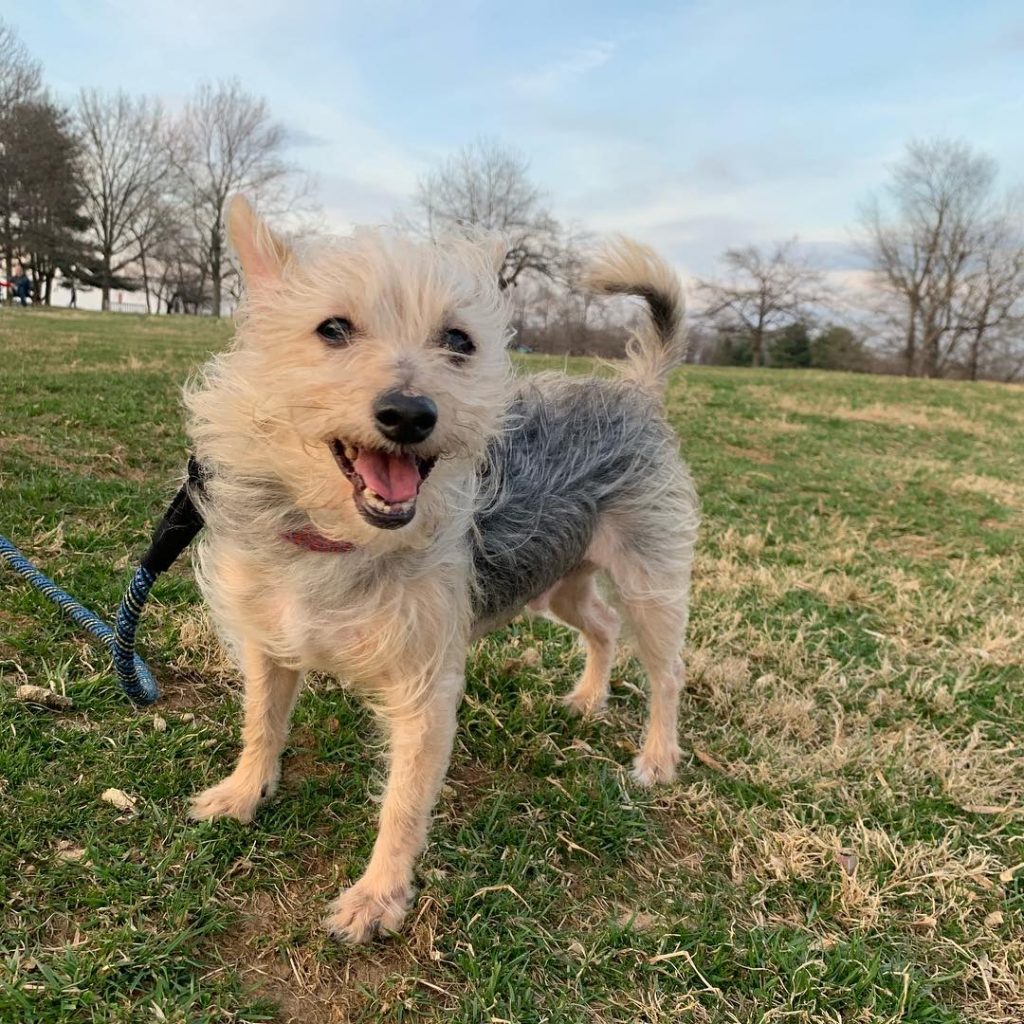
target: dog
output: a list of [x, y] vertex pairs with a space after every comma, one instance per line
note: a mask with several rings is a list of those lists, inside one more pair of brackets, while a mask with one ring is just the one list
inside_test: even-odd
[[[376, 228], [301, 249], [275, 235], [242, 197], [232, 199], [225, 221], [246, 287], [232, 347], [208, 363], [186, 390], [189, 435], [207, 478], [198, 500], [207, 526], [196, 552], [197, 577], [219, 635], [244, 675], [243, 750], [227, 778], [193, 798], [192, 818], [232, 817], [246, 823], [276, 789], [292, 710], [305, 670], [333, 672], [366, 697], [385, 727], [389, 764], [376, 841], [365, 873], [332, 904], [324, 925], [335, 938], [358, 943], [400, 928], [412, 899], [413, 871], [449, 761], [469, 644], [526, 609], [548, 614], [579, 631], [587, 646], [584, 672], [564, 701], [575, 712], [592, 715], [605, 706], [621, 617], [626, 619], [650, 685], [649, 715], [631, 774], [642, 785], [670, 781], [679, 758], [677, 719], [698, 501], [661, 404], [669, 372], [684, 358], [683, 302], [679, 279], [650, 249], [621, 238], [594, 261], [588, 284], [598, 293], [636, 295], [646, 302], [647, 318], [630, 340], [626, 365], [615, 379], [548, 374], [514, 378], [508, 356], [510, 305], [497, 277], [507, 247], [486, 234], [428, 243]], [[598, 592], [597, 575], [606, 577], [622, 617]]]

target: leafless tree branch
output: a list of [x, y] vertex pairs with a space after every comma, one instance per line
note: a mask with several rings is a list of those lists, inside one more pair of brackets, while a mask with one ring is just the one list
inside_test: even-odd
[[754, 245], [726, 250], [722, 257], [726, 275], [726, 280], [698, 282], [697, 291], [703, 302], [702, 316], [721, 330], [740, 334], [750, 340], [752, 365], [758, 366], [764, 363], [766, 340], [770, 334], [798, 320], [811, 318], [815, 304], [822, 302], [824, 287], [821, 275], [798, 256], [795, 239], [764, 250]]

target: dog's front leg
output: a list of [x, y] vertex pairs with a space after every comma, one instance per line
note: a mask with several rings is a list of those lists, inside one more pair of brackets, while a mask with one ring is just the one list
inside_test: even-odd
[[360, 879], [333, 903], [323, 925], [332, 936], [351, 943], [368, 941], [382, 931], [398, 931], [411, 901], [414, 862], [425, 844], [430, 816], [449, 763], [464, 680], [461, 666], [436, 678], [428, 692], [413, 708], [398, 708], [383, 715], [388, 732], [390, 768], [381, 808], [379, 831], [367, 869]]
[[287, 739], [291, 714], [302, 676], [298, 671], [275, 664], [263, 652], [250, 643], [245, 643], [241, 658], [245, 684], [243, 738], [243, 747], [235, 770], [218, 784], [196, 795], [191, 803], [190, 816], [196, 820], [224, 816], [247, 822], [251, 820], [258, 805], [275, 793], [280, 774], [280, 757]]

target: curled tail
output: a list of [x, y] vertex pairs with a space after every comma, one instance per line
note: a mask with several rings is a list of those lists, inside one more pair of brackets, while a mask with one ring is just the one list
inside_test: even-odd
[[651, 248], [621, 236], [599, 253], [592, 263], [587, 276], [587, 285], [597, 293], [634, 295], [644, 300], [648, 308], [649, 320], [634, 333], [627, 344], [628, 364], [621, 374], [659, 398], [664, 393], [670, 371], [685, 360], [686, 348], [686, 334], [684, 322], [684, 300], [679, 277]]

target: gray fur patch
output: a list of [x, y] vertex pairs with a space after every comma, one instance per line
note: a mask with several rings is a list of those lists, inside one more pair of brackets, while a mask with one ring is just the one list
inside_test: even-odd
[[[539, 595], [582, 562], [602, 516], [630, 516], [632, 540], [638, 545], [658, 542], [657, 536], [645, 536], [643, 517], [634, 515], [647, 499], [656, 502], [672, 490], [671, 501], [686, 501], [681, 481], [690, 484], [678, 457], [676, 437], [653, 402], [637, 388], [616, 380], [539, 375], [522, 382], [510, 406], [507, 428], [488, 448], [480, 506], [475, 518], [474, 553], [475, 581], [474, 610], [478, 623], [509, 614]], [[659, 522], [651, 516], [649, 535]]]

